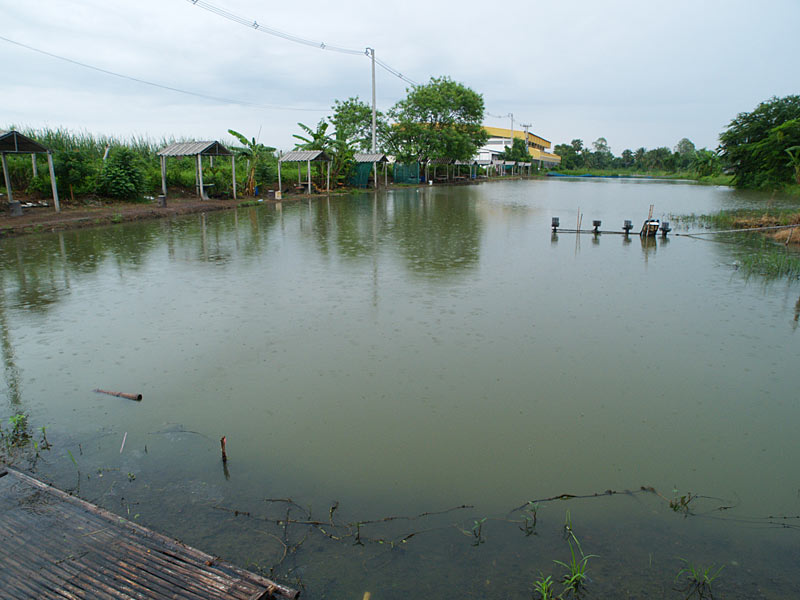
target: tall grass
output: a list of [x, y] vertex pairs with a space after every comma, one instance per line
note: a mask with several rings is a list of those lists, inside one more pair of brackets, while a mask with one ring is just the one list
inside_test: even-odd
[[[161, 186], [160, 163], [157, 154], [159, 150], [175, 142], [189, 141], [184, 138], [164, 137], [157, 139], [139, 135], [124, 137], [96, 135], [86, 131], [75, 131], [63, 128], [47, 128], [36, 129], [11, 126], [6, 129], [15, 129], [24, 135], [40, 143], [53, 152], [59, 188], [63, 194], [62, 202], [69, 203], [74, 196], [77, 203], [95, 198], [102, 194], [101, 175], [105, 167], [104, 158], [107, 152], [113, 154], [115, 149], [126, 148], [135, 155], [137, 164], [146, 182], [145, 195], [158, 194]], [[50, 193], [50, 179], [46, 164], [41, 156], [37, 158], [39, 176], [34, 178], [29, 155], [9, 155], [8, 159], [11, 181], [15, 194], [24, 193], [33, 198], [47, 198]], [[167, 186], [175, 188], [180, 188], [193, 193], [195, 184], [195, 161], [191, 157], [172, 158], [167, 161]], [[225, 197], [232, 193], [230, 160], [215, 160], [213, 168], [205, 160], [204, 177], [206, 183], [213, 183], [212, 193]], [[245, 170], [242, 166], [237, 173], [237, 185], [241, 191], [244, 184]], [[0, 177], [0, 186], [4, 183]]]

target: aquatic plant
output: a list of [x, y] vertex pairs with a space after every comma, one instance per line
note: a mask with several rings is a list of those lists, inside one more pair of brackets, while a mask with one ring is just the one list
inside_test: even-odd
[[[555, 560], [553, 562], [566, 568], [567, 570], [562, 579], [564, 586], [563, 597], [571, 593], [576, 597], [580, 597], [584, 590], [588, 579], [587, 574], [589, 559], [598, 555], [584, 555], [576, 538], [572, 532], [568, 541], [571, 556], [569, 563], [561, 561]], [[578, 550], [578, 553], [575, 552], [575, 546]], [[573, 540], [575, 544], [573, 547]]]
[[793, 252], [788, 252], [782, 248], [776, 247], [765, 251], [746, 254], [739, 259], [739, 267], [746, 276], [758, 275], [767, 279], [796, 278], [800, 277], [800, 254]]
[[523, 510], [523, 523], [520, 529], [524, 532], [526, 536], [529, 536], [536, 533], [535, 530], [537, 522], [537, 518], [538, 504], [532, 501], [531, 500]]
[[482, 529], [483, 525], [487, 519], [487, 516], [479, 520], [475, 520], [472, 530], [472, 534], [474, 538], [472, 545], [477, 546], [485, 542], [485, 540], [482, 535]]
[[676, 582], [683, 580], [686, 587], [676, 590], [687, 594], [685, 599], [695, 597], [701, 600], [713, 600], [713, 595], [712, 584], [719, 576], [724, 567], [724, 565], [715, 570], [714, 564], [706, 568], [697, 567], [685, 559], [680, 559], [685, 565], [676, 576]]
[[689, 506], [693, 499], [695, 499], [697, 496], [690, 493], [678, 496], [678, 489], [673, 490], [674, 497], [669, 502], [670, 508], [675, 512], [679, 512], [687, 516], [691, 514]]
[[8, 422], [10, 429], [6, 431], [0, 422], [0, 441], [2, 441], [7, 453], [11, 452], [13, 448], [19, 448], [25, 446], [31, 438], [28, 428], [27, 416], [23, 413], [18, 413], [9, 417]]
[[540, 579], [534, 582], [534, 593], [538, 593], [540, 597], [536, 600], [558, 600], [553, 589], [554, 584], [551, 576], [544, 577], [544, 575], [540, 572]]

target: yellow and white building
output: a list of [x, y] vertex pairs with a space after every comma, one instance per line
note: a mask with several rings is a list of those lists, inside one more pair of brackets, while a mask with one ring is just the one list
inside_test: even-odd
[[483, 129], [488, 133], [489, 138], [484, 146], [479, 149], [477, 158], [482, 161], [495, 159], [507, 148], [511, 147], [514, 138], [526, 141], [528, 146], [528, 151], [531, 156], [531, 160], [536, 162], [541, 167], [550, 168], [557, 167], [561, 161], [561, 156], [548, 151], [551, 146], [551, 142], [532, 133], [519, 130], [512, 130], [503, 128], [484, 126]]

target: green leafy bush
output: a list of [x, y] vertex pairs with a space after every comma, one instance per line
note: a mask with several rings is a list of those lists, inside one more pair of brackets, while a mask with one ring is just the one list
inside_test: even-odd
[[139, 159], [133, 150], [123, 146], [115, 149], [108, 159], [100, 175], [99, 190], [102, 195], [117, 199], [133, 201], [140, 200], [146, 190], [146, 183], [143, 170], [139, 164]]

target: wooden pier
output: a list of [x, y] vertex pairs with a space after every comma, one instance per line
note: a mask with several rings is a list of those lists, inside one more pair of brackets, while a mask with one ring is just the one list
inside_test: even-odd
[[110, 600], [127, 599], [234, 600], [265, 600], [271, 598], [297, 598], [298, 592], [152, 531], [19, 472], [0, 466], [0, 597], [12, 599], [87, 599]]

